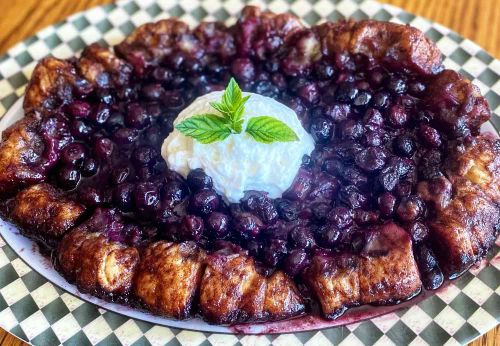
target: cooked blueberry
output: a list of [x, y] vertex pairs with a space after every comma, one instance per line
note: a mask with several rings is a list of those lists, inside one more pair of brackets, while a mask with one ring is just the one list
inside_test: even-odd
[[397, 94], [401, 94], [407, 91], [407, 86], [406, 82], [403, 79], [395, 77], [391, 77], [393, 78], [390, 78], [388, 83], [387, 85], [387, 89], [392, 92]]
[[338, 87], [336, 93], [336, 99], [341, 102], [350, 103], [355, 99], [358, 94], [359, 91], [353, 84], [349, 83], [341, 83]]
[[421, 277], [424, 288], [428, 290], [434, 290], [438, 288], [443, 284], [444, 278], [443, 274], [439, 267], [439, 266], [434, 267], [431, 271], [424, 273], [421, 274]]
[[110, 177], [111, 181], [112, 184], [116, 185], [120, 184], [124, 182], [131, 176], [132, 172], [132, 168], [127, 164], [119, 164], [121, 165], [117, 165], [112, 169]]
[[133, 151], [132, 160], [136, 165], [141, 166], [152, 164], [155, 162], [159, 155], [159, 154], [156, 149], [150, 146], [142, 146]]
[[394, 127], [399, 128], [405, 126], [408, 121], [409, 117], [406, 111], [402, 106], [398, 105], [394, 105], [389, 109], [388, 113], [388, 117], [387, 119], [390, 125]]
[[420, 138], [423, 144], [431, 148], [438, 148], [442, 143], [441, 137], [438, 131], [432, 127], [422, 123], [419, 129], [419, 140]]
[[396, 154], [397, 154], [404, 157], [411, 157], [415, 152], [417, 148], [415, 142], [411, 136], [403, 134], [395, 138], [393, 142], [393, 148]]
[[381, 168], [385, 165], [386, 159], [386, 155], [383, 149], [372, 147], [363, 150], [355, 156], [355, 163], [362, 169], [368, 172], [372, 172]]
[[330, 79], [334, 77], [335, 71], [334, 66], [327, 62], [323, 60], [322, 60], [318, 62], [317, 62], [314, 67], [314, 71], [317, 77], [322, 80], [326, 80]]
[[422, 244], [416, 247], [414, 251], [415, 251], [416, 260], [418, 265], [421, 272], [425, 273], [429, 272], [436, 267], [438, 263], [433, 251], [427, 246]]
[[102, 190], [98, 190], [96, 187], [86, 186], [81, 188], [78, 192], [78, 200], [87, 206], [92, 207], [96, 207], [104, 204], [109, 202], [109, 197], [105, 196], [108, 194]]
[[341, 235], [341, 230], [338, 228], [332, 225], [323, 225], [318, 229], [317, 234], [317, 238], [320, 245], [325, 247], [328, 248], [333, 248], [338, 242]]
[[360, 138], [363, 134], [364, 130], [362, 123], [358, 121], [352, 120], [348, 120], [343, 122], [340, 124], [340, 131], [342, 139], [351, 139], [355, 140]]
[[264, 247], [262, 252], [263, 258], [264, 263], [270, 266], [275, 267], [283, 258], [287, 254], [288, 250], [286, 245], [286, 241], [278, 239], [271, 239], [268, 244]]
[[299, 88], [296, 92], [299, 97], [305, 102], [308, 104], [314, 104], [318, 101], [320, 96], [317, 84], [313, 83], [307, 83]]
[[89, 119], [95, 123], [99, 125], [105, 124], [111, 115], [110, 109], [106, 104], [102, 104], [102, 103], [93, 109], [89, 116]]
[[94, 129], [88, 124], [85, 121], [81, 120], [73, 120], [70, 124], [70, 131], [73, 136], [78, 139], [84, 140], [88, 138], [90, 135], [94, 133]]
[[353, 221], [354, 214], [352, 210], [344, 207], [334, 207], [328, 215], [328, 220], [335, 226], [342, 229], [347, 227], [351, 225]]
[[392, 194], [388, 192], [384, 192], [377, 198], [378, 207], [380, 211], [383, 216], [388, 217], [392, 215], [394, 211], [396, 204], [397, 200], [395, 196]]
[[84, 145], [80, 143], [70, 143], [62, 150], [61, 155], [61, 161], [69, 165], [81, 165], [86, 157], [86, 149]]
[[85, 177], [89, 177], [97, 173], [98, 168], [98, 164], [96, 160], [92, 158], [88, 158], [83, 161], [81, 169], [81, 174]]
[[290, 252], [284, 259], [282, 265], [284, 270], [289, 276], [293, 277], [301, 273], [302, 270], [307, 266], [309, 262], [309, 258], [307, 253], [302, 249], [295, 249], [290, 251]]
[[204, 223], [202, 218], [194, 215], [187, 215], [182, 218], [180, 227], [179, 232], [181, 239], [186, 240], [192, 240], [199, 241], [204, 231]]
[[403, 197], [397, 209], [396, 213], [399, 219], [406, 222], [410, 222], [415, 220], [424, 213], [424, 202], [417, 196], [412, 195], [408, 197]]
[[372, 101], [372, 106], [380, 110], [383, 109], [387, 108], [390, 102], [390, 96], [386, 93], [382, 92], [378, 92], [374, 94]]
[[94, 152], [99, 159], [104, 160], [108, 159], [111, 155], [112, 154], [114, 149], [114, 145], [112, 141], [110, 139], [106, 138], [98, 138], [94, 144]]
[[308, 194], [312, 186], [312, 176], [310, 172], [306, 170], [301, 168], [297, 174], [293, 182], [291, 187], [283, 194], [283, 197], [288, 198], [294, 200], [301, 200], [305, 198]]
[[242, 213], [234, 216], [234, 223], [233, 228], [238, 235], [244, 239], [249, 239], [257, 237], [261, 231], [264, 225], [260, 219], [257, 216], [250, 213]]
[[316, 143], [324, 143], [328, 142], [331, 138], [334, 132], [335, 127], [332, 121], [324, 117], [316, 117], [311, 120], [310, 131], [311, 135]]
[[205, 172], [200, 168], [196, 168], [198, 169], [191, 170], [188, 174], [187, 178], [187, 182], [190, 188], [195, 191], [197, 190], [204, 189], [208, 189], [212, 188], [213, 185], [212, 178], [205, 174]]
[[59, 168], [57, 172], [57, 181], [59, 186], [65, 190], [70, 190], [75, 188], [78, 184], [80, 180], [81, 176], [80, 171], [70, 166], [64, 166]]
[[341, 201], [353, 209], [366, 207], [368, 202], [368, 198], [362, 193], [359, 190], [356, 186], [350, 185], [342, 186], [339, 192], [339, 197]]
[[249, 255], [253, 256], [255, 258], [259, 258], [261, 255], [262, 250], [263, 246], [262, 242], [254, 240], [249, 240], [247, 243], [246, 247], [248, 251]]
[[267, 224], [272, 222], [278, 217], [278, 213], [272, 201], [265, 192], [256, 191], [250, 190], [251, 191], [246, 191], [244, 197], [239, 201], [244, 209], [250, 212], [257, 214], [263, 222]]
[[330, 119], [336, 123], [338, 123], [348, 119], [351, 115], [352, 114], [351, 107], [349, 104], [339, 103], [334, 103], [327, 106], [324, 111], [325, 115], [329, 117]]
[[286, 221], [293, 221], [297, 219], [298, 215], [298, 209], [296, 203], [292, 201], [285, 199], [281, 199], [276, 202], [276, 207], [279, 217]]
[[212, 236], [218, 239], [224, 238], [228, 234], [229, 226], [229, 221], [230, 223], [229, 217], [225, 214], [218, 212], [212, 212], [207, 219], [207, 229], [211, 232]]
[[369, 104], [372, 98], [372, 94], [370, 92], [363, 90], [362, 89], [354, 99], [353, 101], [353, 105], [357, 107], [367, 107]]
[[86, 101], [75, 100], [69, 105], [68, 106], [68, 112], [75, 118], [84, 118], [88, 117], [91, 111], [91, 107], [89, 103], [85, 102]]
[[291, 230], [290, 235], [291, 240], [295, 247], [300, 248], [307, 249], [312, 248], [315, 244], [314, 236], [310, 229], [308, 227], [302, 226], [297, 226]]
[[201, 215], [208, 215], [212, 212], [218, 210], [220, 203], [219, 197], [214, 190], [208, 189], [202, 189], [192, 195], [189, 202], [189, 207], [192, 212]]
[[255, 67], [251, 60], [247, 58], [238, 58], [233, 61], [231, 65], [231, 71], [235, 78], [241, 81], [250, 81], [254, 79], [255, 75]]
[[418, 243], [423, 241], [427, 239], [429, 233], [429, 229], [428, 228], [424, 223], [418, 222], [413, 222], [407, 226], [407, 229], [411, 236], [414, 243]]
[[151, 120], [149, 114], [147, 114], [145, 109], [140, 105], [136, 103], [133, 103], [128, 105], [127, 114], [125, 120], [127, 126], [138, 129], [142, 129], [150, 124]]
[[134, 204], [133, 197], [135, 186], [130, 183], [122, 183], [115, 187], [113, 191], [113, 201], [122, 211], [127, 212], [132, 210]]
[[157, 185], [151, 182], [142, 182], [137, 184], [134, 191], [134, 200], [135, 206], [141, 210], [147, 211], [152, 210], [156, 208], [159, 202], [160, 198], [158, 189]]
[[136, 129], [130, 128], [121, 128], [116, 130], [113, 134], [113, 139], [117, 144], [122, 145], [126, 145], [130, 144], [134, 142], [138, 139], [139, 135], [139, 133]]

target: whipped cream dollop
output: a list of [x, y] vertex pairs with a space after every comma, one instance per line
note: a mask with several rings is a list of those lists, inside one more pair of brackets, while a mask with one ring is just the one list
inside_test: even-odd
[[[233, 134], [224, 140], [204, 145], [174, 129], [164, 141], [161, 151], [162, 156], [170, 168], [186, 178], [190, 170], [201, 168], [212, 178], [215, 190], [229, 201], [236, 203], [244, 196], [244, 192], [250, 190], [266, 191], [271, 198], [278, 198], [290, 187], [300, 167], [303, 155], [311, 153], [314, 148], [314, 142], [312, 138], [303, 128], [295, 112], [290, 108], [271, 98], [257, 94], [244, 92], [243, 96], [251, 95], [245, 105], [243, 129], [245, 129], [249, 118], [257, 116], [270, 116], [280, 120], [289, 126], [298, 136], [299, 140], [292, 142], [275, 142], [268, 144], [257, 142], [243, 131], [239, 134]], [[223, 91], [206, 94], [199, 97], [179, 114], [174, 122], [174, 126], [191, 116], [207, 113], [220, 114], [211, 106], [209, 102], [220, 101]]]

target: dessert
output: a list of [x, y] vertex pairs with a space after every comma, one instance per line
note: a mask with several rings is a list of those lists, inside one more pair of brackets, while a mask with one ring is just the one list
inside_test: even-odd
[[455, 279], [488, 253], [500, 230], [500, 141], [492, 135], [480, 133], [480, 126], [490, 118], [490, 108], [475, 86], [457, 73], [443, 68], [438, 48], [416, 28], [373, 20], [326, 23], [307, 28], [292, 14], [273, 14], [248, 5], [234, 26], [205, 22], [193, 29], [175, 18], [145, 24], [112, 49], [90, 44], [79, 57], [63, 60], [48, 56], [37, 64], [23, 100], [25, 117], [3, 132], [0, 147], [0, 192], [2, 214], [54, 255], [56, 269], [83, 292], [177, 319], [200, 316], [211, 323], [224, 324], [280, 320], [311, 313], [334, 320], [351, 307], [368, 304], [395, 304], [441, 286], [445, 279]]

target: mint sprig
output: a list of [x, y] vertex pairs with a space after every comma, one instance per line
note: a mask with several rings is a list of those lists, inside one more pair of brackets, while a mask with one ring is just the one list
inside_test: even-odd
[[[195, 115], [177, 124], [175, 128], [185, 135], [193, 138], [203, 144], [207, 144], [219, 141], [222, 141], [232, 134], [240, 134], [243, 129], [243, 122], [244, 106], [250, 97], [250, 95], [243, 97], [242, 91], [234, 79], [232, 77], [223, 94], [220, 102], [210, 102], [211, 106], [221, 114], [219, 115], [210, 113]], [[250, 117], [245, 131], [248, 135], [258, 142], [264, 143], [297, 141], [298, 137], [294, 131], [287, 125], [283, 122], [275, 118], [268, 116]]]

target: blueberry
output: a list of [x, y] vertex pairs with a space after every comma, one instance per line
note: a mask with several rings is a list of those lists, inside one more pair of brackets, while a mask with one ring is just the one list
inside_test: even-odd
[[280, 261], [281, 261], [288, 251], [286, 244], [286, 241], [279, 239], [271, 239], [268, 243], [263, 249], [262, 253], [263, 255], [263, 259], [264, 263], [268, 265], [273, 267], [277, 266]]
[[78, 184], [80, 180], [81, 176], [80, 171], [70, 166], [62, 166], [57, 172], [57, 181], [59, 186], [65, 190], [71, 190], [75, 188]]
[[91, 111], [91, 107], [89, 103], [88, 103], [84, 101], [76, 100], [67, 106], [68, 110], [68, 111], [72, 117], [77, 118], [87, 118], [89, 115]]
[[145, 109], [140, 105], [136, 103], [128, 104], [127, 114], [125, 118], [125, 122], [127, 126], [138, 129], [142, 129], [149, 125], [151, 121], [149, 114], [147, 114]]
[[192, 212], [199, 215], [208, 215], [212, 212], [218, 210], [220, 203], [219, 197], [214, 190], [208, 189], [202, 189], [192, 195], [189, 202], [189, 207]]
[[285, 199], [281, 199], [276, 202], [276, 207], [279, 217], [286, 221], [293, 221], [297, 219], [298, 215], [298, 209], [296, 203], [292, 201]]
[[71, 133], [75, 138], [84, 140], [88, 139], [88, 137], [94, 133], [95, 129], [86, 122], [82, 120], [73, 120], [70, 124], [70, 131]]
[[408, 135], [405, 134], [397, 136], [393, 142], [393, 148], [396, 154], [407, 158], [412, 157], [416, 150], [417, 149], [416, 144], [412, 137]]
[[134, 202], [133, 200], [133, 196], [135, 188], [134, 184], [128, 183], [122, 183], [114, 188], [113, 195], [113, 202], [117, 205], [119, 209], [125, 212], [128, 212], [132, 210]]
[[98, 164], [96, 160], [92, 158], [88, 158], [84, 160], [82, 164], [81, 171], [82, 176], [87, 177], [93, 176], [93, 175], [97, 173], [98, 168]]
[[444, 278], [443, 274], [439, 267], [437, 266], [430, 271], [422, 274], [421, 273], [421, 277], [424, 288], [428, 290], [434, 290], [438, 288], [443, 284]]
[[335, 129], [333, 122], [329, 119], [324, 117], [316, 117], [311, 120], [310, 131], [311, 135], [316, 143], [326, 143], [331, 139]]
[[411, 236], [414, 243], [419, 243], [427, 239], [427, 238], [429, 234], [429, 230], [427, 226], [423, 223], [419, 222], [413, 222], [407, 226], [407, 229]]
[[302, 249], [294, 249], [284, 258], [283, 263], [283, 269], [289, 276], [293, 277], [301, 273], [302, 271], [310, 262], [308, 254]]
[[441, 136], [437, 130], [430, 126], [425, 124], [421, 124], [418, 131], [419, 137], [423, 144], [431, 148], [438, 148], [442, 143]]
[[372, 106], [377, 109], [381, 110], [386, 108], [389, 106], [390, 102], [390, 96], [386, 93], [382, 92], [379, 92], [375, 93], [372, 99]]
[[336, 93], [336, 97], [337, 101], [348, 103], [350, 103], [355, 99], [358, 94], [359, 91], [353, 84], [349, 83], [343, 83], [338, 86]]
[[111, 155], [113, 152], [114, 148], [114, 144], [110, 139], [106, 138], [103, 137], [96, 140], [94, 144], [94, 152], [99, 159], [104, 160], [108, 159]]
[[142, 89], [142, 94], [146, 99], [153, 100], [157, 100], [161, 99], [164, 93], [164, 90], [160, 83], [152, 83], [154, 84], [149, 84], [145, 85]]
[[417, 196], [413, 195], [412, 196], [404, 197], [402, 198], [396, 211], [396, 215], [397, 215], [399, 219], [405, 222], [410, 222], [415, 220], [419, 217], [424, 213], [425, 206], [424, 202]]
[[309, 228], [301, 226], [297, 226], [291, 230], [290, 235], [291, 240], [295, 247], [300, 248], [307, 249], [312, 248], [315, 244], [315, 242], [313, 234]]
[[251, 239], [257, 237], [263, 228], [264, 224], [262, 222], [257, 216], [250, 213], [242, 213], [235, 216], [233, 228], [238, 235], [244, 239]]
[[194, 191], [196, 191], [202, 189], [209, 189], [213, 187], [213, 183], [212, 178], [205, 174], [205, 172], [200, 168], [196, 168], [198, 169], [191, 170], [188, 174], [187, 178], [187, 182], [190, 188]]
[[112, 184], [117, 185], [122, 183], [126, 181], [131, 176], [132, 172], [132, 171], [131, 167], [127, 164], [119, 164], [114, 167], [111, 171], [110, 179]]
[[338, 228], [332, 225], [323, 225], [318, 229], [317, 234], [318, 242], [323, 246], [327, 248], [333, 248], [338, 242], [340, 238], [341, 234], [341, 230]]
[[135, 149], [132, 155], [132, 160], [136, 166], [144, 166], [149, 165], [155, 163], [158, 157], [159, 157], [159, 152], [158, 154], [157, 150], [150, 146], [142, 146], [136, 149]]
[[343, 207], [336, 207], [332, 209], [328, 215], [328, 219], [334, 226], [342, 229], [346, 228], [352, 224], [354, 216], [354, 212], [350, 209]]
[[380, 211], [383, 216], [388, 217], [392, 215], [394, 211], [396, 204], [397, 200], [395, 196], [388, 192], [384, 192], [377, 198], [378, 207]]
[[179, 235], [182, 240], [192, 240], [199, 241], [203, 233], [204, 229], [204, 223], [202, 218], [194, 215], [186, 215], [181, 219], [181, 224], [179, 230]]
[[233, 61], [231, 65], [231, 71], [237, 80], [242, 81], [247, 81], [245, 82], [251, 81], [254, 79], [256, 71], [255, 72], [255, 67], [251, 60], [247, 58], [238, 58]]
[[396, 128], [400, 128], [405, 126], [409, 120], [409, 116], [403, 106], [398, 105], [394, 105], [392, 106], [391, 106], [388, 112], [388, 117], [387, 119], [390, 125]]
[[386, 156], [385, 152], [381, 149], [376, 147], [371, 147], [366, 149], [365, 149], [359, 153], [355, 156], [355, 161], [356, 165], [367, 172], [371, 172], [382, 168], [385, 164], [386, 160]]
[[438, 263], [433, 251], [427, 246], [422, 244], [416, 247], [414, 251], [415, 251], [415, 255], [418, 266], [421, 272], [425, 273], [429, 272], [436, 267]]
[[126, 145], [131, 144], [136, 141], [139, 137], [139, 133], [136, 129], [130, 128], [121, 128], [114, 131], [113, 135], [113, 139], [117, 144], [122, 145]]
[[85, 205], [91, 207], [95, 207], [100, 206], [108, 202], [109, 202], [109, 197], [107, 197], [105, 192], [94, 187], [89, 186], [85, 186], [78, 191], [78, 200]]
[[387, 84], [387, 89], [392, 92], [396, 94], [401, 94], [405, 93], [407, 89], [407, 85], [405, 81], [403, 79], [395, 77], [391, 77], [393, 78], [390, 78]]
[[366, 207], [368, 202], [368, 198], [362, 193], [359, 190], [356, 186], [350, 185], [342, 186], [339, 192], [339, 197], [340, 201], [344, 203], [353, 209]]
[[142, 182], [137, 184], [134, 191], [134, 202], [136, 207], [141, 211], [149, 211], [153, 210], [158, 206], [160, 198], [158, 189], [156, 184], [149, 182]]
[[323, 60], [321, 60], [314, 65], [314, 71], [319, 80], [328, 80], [333, 78], [335, 73], [335, 71], [334, 66], [327, 62]]
[[207, 228], [211, 233], [213, 237], [217, 239], [221, 239], [227, 236], [229, 228], [229, 221], [230, 223], [229, 217], [225, 214], [218, 212], [212, 212], [207, 219]]
[[89, 116], [89, 119], [95, 123], [99, 125], [101, 125], [105, 124], [108, 120], [111, 114], [110, 109], [106, 104], [101, 103], [96, 107], [93, 109]]
[[244, 197], [240, 201], [242, 206], [245, 210], [253, 213], [259, 216], [262, 221], [267, 224], [272, 223], [278, 217], [278, 213], [271, 199], [266, 195], [268, 194], [264, 192], [249, 190], [251, 191], [246, 191]]
[[61, 161], [67, 165], [80, 166], [83, 162], [86, 156], [86, 149], [84, 145], [80, 143], [70, 143], [62, 150], [61, 155]]
[[353, 105], [357, 107], [367, 107], [369, 104], [372, 98], [372, 94], [370, 92], [363, 90], [362, 89], [354, 99], [353, 101]]
[[364, 130], [363, 126], [361, 122], [349, 119], [350, 120], [345, 121], [340, 124], [340, 130], [341, 138], [347, 140], [352, 139], [350, 140], [355, 140], [361, 138], [364, 132]]

